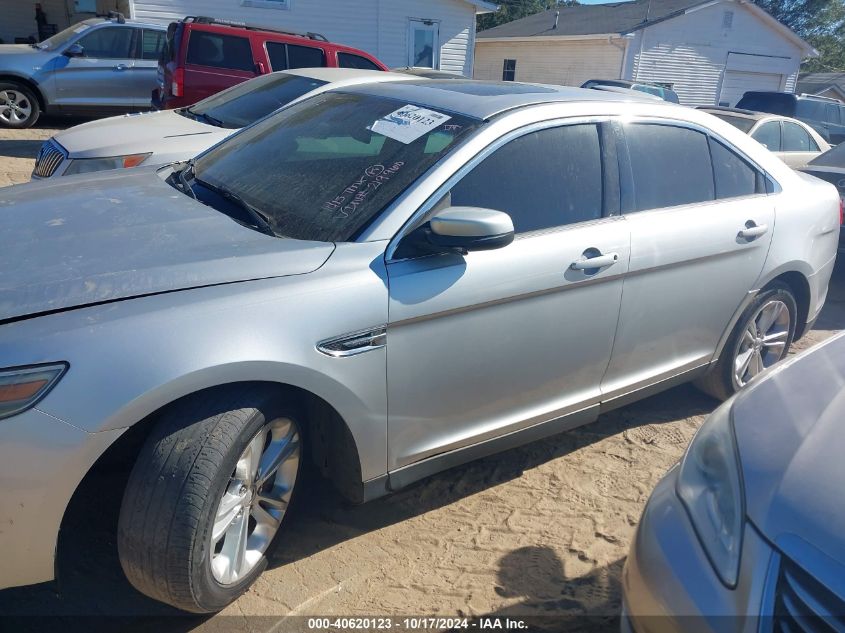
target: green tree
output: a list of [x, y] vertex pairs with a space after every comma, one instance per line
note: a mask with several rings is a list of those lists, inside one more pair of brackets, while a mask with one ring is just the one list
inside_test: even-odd
[[807, 41], [819, 51], [820, 56], [807, 61], [802, 67], [802, 72], [829, 71], [845, 71], [845, 2], [841, 0], [756, 0], [756, 3]]
[[543, 11], [558, 5], [567, 6], [578, 4], [578, 0], [564, 0], [560, 2], [553, 0], [493, 0], [501, 7], [497, 12], [480, 15], [477, 19], [477, 27], [479, 31], [487, 29]]

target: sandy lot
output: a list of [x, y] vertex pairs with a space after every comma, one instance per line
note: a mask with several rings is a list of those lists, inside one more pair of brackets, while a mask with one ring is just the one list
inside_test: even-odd
[[[534, 615], [559, 617], [586, 614], [597, 616], [588, 622], [593, 630], [615, 630], [620, 603], [620, 572], [643, 505], [656, 482], [680, 456], [699, 425], [717, 403], [686, 385], [601, 417], [598, 423], [436, 475], [391, 497], [357, 507], [346, 506], [326, 483], [312, 478], [301, 495], [298, 507], [288, 520], [286, 539], [272, 555], [271, 566], [254, 587], [220, 616], [212, 618], [183, 618], [167, 622], [172, 630], [287, 630], [280, 615]], [[97, 504], [79, 504], [72, 522], [84, 543], [94, 539], [95, 546], [77, 547], [60, 561], [63, 578], [61, 597], [48, 586], [0, 591], [0, 613], [24, 615], [166, 615], [170, 612], [138, 596], [121, 578], [108, 528], [114, 517]], [[48, 126], [14, 133], [0, 131], [0, 185], [27, 181], [39, 144], [53, 132]], [[838, 266], [829, 300], [816, 329], [795, 346], [801, 350], [845, 327], [845, 266]], [[118, 478], [104, 479], [97, 498], [120, 486]], [[68, 627], [80, 621], [68, 618]]]

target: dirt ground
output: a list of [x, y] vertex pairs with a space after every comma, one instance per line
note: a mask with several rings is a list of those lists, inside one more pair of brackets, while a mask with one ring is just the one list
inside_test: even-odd
[[[596, 630], [615, 630], [620, 603], [620, 572], [644, 503], [658, 479], [678, 460], [698, 426], [717, 403], [689, 386], [682, 386], [605, 415], [592, 425], [436, 475], [393, 496], [358, 507], [346, 506], [324, 481], [310, 480], [288, 522], [284, 541], [271, 557], [271, 565], [254, 587], [220, 616], [169, 621], [172, 630], [226, 630], [265, 631], [286, 629], [278, 615], [354, 616], [453, 615], [553, 616], [594, 615], [589, 625]], [[168, 611], [137, 595], [121, 577], [107, 528], [115, 518], [91, 507], [76, 510], [72, 524], [81, 534], [96, 535], [97, 547], [76, 547], [59, 562], [63, 581], [60, 597], [49, 585], [0, 591], [0, 615], [168, 615]], [[0, 185], [27, 181], [39, 144], [53, 132], [48, 126], [20, 132], [0, 131]], [[801, 350], [845, 327], [845, 264], [837, 268], [828, 302], [814, 330], [794, 347]], [[113, 478], [103, 481], [102, 494], [121, 483]]]

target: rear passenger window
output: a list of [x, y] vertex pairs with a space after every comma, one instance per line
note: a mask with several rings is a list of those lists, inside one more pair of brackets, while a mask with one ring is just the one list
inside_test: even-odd
[[840, 124], [840, 109], [838, 105], [834, 104], [826, 104], [825, 118], [826, 122], [831, 123], [838, 125]]
[[601, 150], [597, 125], [585, 124], [546, 129], [527, 134], [512, 141], [497, 150], [478, 165], [451, 189], [450, 206], [472, 206], [496, 209], [510, 214], [517, 234], [590, 220], [602, 217], [603, 198]]
[[751, 137], [763, 145], [771, 151], [781, 151], [781, 129], [779, 121], [769, 121], [758, 128], [752, 133]]
[[790, 152], [806, 152], [813, 151], [811, 148], [814, 143], [805, 129], [792, 122], [783, 121], [783, 138], [782, 143], [783, 151]]
[[338, 55], [338, 61], [339, 67], [348, 68], [374, 70], [382, 70], [375, 63], [361, 56], [349, 53], [339, 52]]
[[326, 63], [324, 51], [320, 48], [303, 46], [267, 41], [266, 48], [272, 71], [276, 71], [300, 68], [319, 67], [324, 67]]
[[156, 60], [160, 57], [166, 38], [166, 31], [161, 31], [144, 29], [141, 44], [141, 53], [140, 58], [146, 60]]
[[721, 143], [711, 138], [710, 143], [716, 194], [716, 199], [724, 199], [750, 195], [761, 192], [762, 176], [742, 158]]
[[639, 211], [715, 200], [715, 196], [712, 167], [707, 137], [702, 133], [686, 128], [655, 124], [629, 124], [624, 127], [630, 159], [633, 180], [634, 198], [634, 210]]
[[192, 29], [188, 45], [187, 63], [192, 64], [253, 72], [255, 68], [250, 43], [247, 38], [200, 31]]

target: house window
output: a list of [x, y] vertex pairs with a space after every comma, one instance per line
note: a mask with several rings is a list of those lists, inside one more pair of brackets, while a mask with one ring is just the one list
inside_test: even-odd
[[503, 68], [502, 81], [515, 81], [516, 61], [515, 59], [505, 59], [503, 64]]

